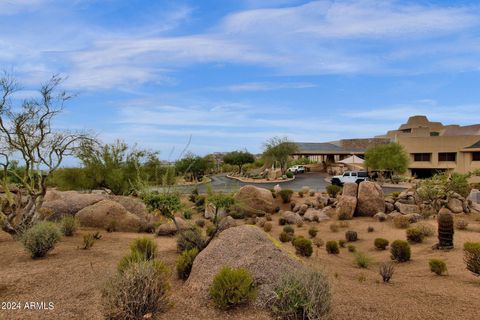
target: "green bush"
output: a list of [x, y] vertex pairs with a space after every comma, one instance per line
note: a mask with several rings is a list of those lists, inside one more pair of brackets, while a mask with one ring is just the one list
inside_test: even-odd
[[189, 208], [188, 208], [184, 210], [183, 215], [184, 219], [189, 220], [192, 218], [192, 214], [193, 214], [191, 209]]
[[358, 236], [357, 232], [351, 230], [347, 230], [345, 234], [345, 237], [348, 242], [354, 242], [358, 240]]
[[398, 215], [393, 218], [393, 222], [395, 226], [395, 227], [399, 228], [404, 229], [408, 228], [410, 226], [410, 222], [409, 217], [408, 217], [404, 215]]
[[186, 250], [190, 250], [196, 247], [200, 251], [202, 250], [205, 243], [205, 240], [202, 234], [202, 231], [198, 228], [195, 227], [190, 229], [180, 232], [177, 237], [177, 251], [182, 252]]
[[285, 203], [289, 203], [293, 194], [293, 190], [289, 189], [284, 189], [279, 192], [279, 196], [280, 196], [284, 204]]
[[346, 242], [345, 240], [341, 239], [338, 241], [338, 243], [341, 248], [345, 248]]
[[37, 223], [30, 228], [26, 230], [23, 234], [20, 239], [23, 245], [27, 251], [29, 251], [32, 258], [37, 258], [44, 257], [49, 251], [53, 249], [55, 245], [61, 238], [61, 234], [57, 226], [51, 222], [43, 221]]
[[206, 231], [206, 233], [208, 237], [212, 237], [215, 233], [216, 231], [216, 227], [213, 225], [208, 225]]
[[309, 234], [311, 238], [315, 238], [316, 237], [318, 233], [318, 229], [314, 227], [311, 227], [308, 231]]
[[286, 231], [282, 231], [279, 236], [279, 239], [280, 241], [285, 243], [286, 242], [290, 242], [293, 238], [293, 234], [285, 232]]
[[83, 245], [82, 249], [87, 250], [91, 248], [93, 246], [96, 239], [94, 234], [88, 233], [83, 236]]
[[295, 232], [294, 228], [292, 226], [288, 225], [286, 225], [285, 227], [284, 225], [283, 231], [285, 232], [293, 235]]
[[134, 239], [130, 246], [130, 248], [131, 252], [136, 251], [146, 258], [144, 259], [147, 260], [151, 260], [157, 257], [157, 247], [158, 247], [154, 239], [153, 239], [146, 237], [142, 237], [140, 238]]
[[347, 246], [349, 252], [356, 252], [356, 247], [354, 245], [350, 244]]
[[342, 187], [335, 185], [331, 185], [333, 184], [326, 186], [326, 190], [329, 196], [333, 198], [334, 198], [342, 191]]
[[263, 228], [265, 232], [270, 232], [272, 228], [272, 223], [268, 222], [265, 223]]
[[170, 289], [169, 279], [170, 273], [167, 267], [161, 262], [157, 260], [143, 260], [129, 265], [126, 269], [112, 277], [104, 286], [102, 290], [102, 302], [105, 318], [113, 320], [131, 320], [142, 319], [146, 314], [150, 313], [154, 314], [165, 311], [170, 305], [168, 300]]
[[339, 247], [337, 242], [332, 240], [333, 241], [327, 241], [326, 244], [326, 249], [327, 253], [332, 254], [339, 254]]
[[296, 253], [302, 256], [309, 257], [312, 255], [313, 251], [312, 243], [310, 240], [306, 239], [303, 237], [295, 237], [292, 241], [292, 243], [296, 250]]
[[432, 272], [438, 275], [441, 275], [447, 272], [447, 268], [446, 264], [443, 260], [437, 259], [430, 259], [429, 264], [431, 272]]
[[300, 198], [303, 198], [304, 196], [304, 192], [300, 190], [299, 192], [298, 190], [298, 194]]
[[374, 241], [374, 245], [377, 249], [381, 250], [385, 250], [388, 245], [389, 245], [389, 241], [387, 239], [381, 238], [376, 238]]
[[285, 173], [285, 176], [288, 178], [293, 178], [294, 176], [294, 174], [292, 172], [288, 171]]
[[431, 225], [425, 222], [426, 223], [416, 223], [415, 226], [418, 230], [420, 230], [424, 237], [429, 237], [434, 235], [435, 233], [435, 228]]
[[177, 259], [176, 266], [177, 274], [180, 279], [185, 280], [189, 277], [193, 264], [194, 261], [199, 252], [198, 248], [194, 248], [192, 249], [183, 251], [179, 257]]
[[399, 240], [395, 240], [391, 245], [391, 259], [400, 262], [405, 262], [410, 260], [411, 255], [411, 251], [409, 243], [407, 241]]
[[269, 303], [272, 313], [279, 319], [290, 319], [294, 320], [309, 319], [325, 320], [329, 319], [331, 307], [331, 292], [328, 278], [322, 273], [318, 271], [306, 270], [308, 271], [290, 273], [283, 276], [275, 287], [271, 305]]
[[73, 236], [78, 228], [79, 222], [78, 224], [78, 220], [75, 216], [71, 216], [69, 215], [63, 217], [60, 222], [61, 230], [64, 236]]
[[421, 230], [415, 227], [411, 227], [406, 230], [406, 236], [408, 241], [414, 243], [419, 243], [423, 242], [424, 236], [424, 235]]
[[466, 264], [468, 270], [477, 276], [480, 276], [480, 242], [468, 242], [464, 243], [464, 260]]
[[370, 257], [365, 254], [360, 252], [356, 252], [354, 255], [356, 264], [361, 268], [369, 268], [367, 267], [371, 264], [372, 260]]
[[235, 269], [225, 266], [215, 276], [209, 290], [210, 296], [213, 300], [215, 306], [220, 309], [224, 310], [248, 303], [256, 298], [257, 291], [254, 285], [254, 280], [247, 269], [241, 268]]

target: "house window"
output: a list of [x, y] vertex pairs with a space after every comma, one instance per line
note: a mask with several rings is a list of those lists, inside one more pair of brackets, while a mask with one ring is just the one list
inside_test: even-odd
[[440, 153], [438, 154], [439, 158], [439, 161], [451, 162], [455, 162], [456, 160], [456, 153], [452, 152], [447, 152], [449, 153]]
[[417, 162], [430, 162], [431, 160], [431, 153], [415, 153], [413, 154], [414, 158], [414, 161]]
[[473, 152], [472, 155], [472, 161], [480, 161], [480, 152]]
[[411, 133], [412, 129], [404, 129], [400, 131], [404, 132], [402, 133]]
[[439, 132], [430, 132], [430, 136], [439, 136]]

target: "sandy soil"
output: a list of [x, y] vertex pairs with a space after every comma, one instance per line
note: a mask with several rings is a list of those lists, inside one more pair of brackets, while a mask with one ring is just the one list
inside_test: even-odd
[[[354, 263], [353, 255], [343, 248], [338, 256], [326, 254], [324, 247], [315, 250], [313, 256], [302, 260], [313, 267], [325, 270], [330, 277], [333, 293], [332, 319], [479, 319], [480, 280], [465, 269], [461, 247], [465, 241], [480, 241], [480, 223], [470, 219], [469, 230], [455, 232], [456, 249], [449, 251], [435, 251], [430, 248], [436, 241], [436, 237], [428, 238], [424, 243], [412, 245], [412, 261], [397, 265], [391, 284], [383, 284], [378, 273], [378, 263], [390, 260], [388, 251], [378, 251], [373, 248], [373, 238], [383, 237], [391, 241], [405, 238], [405, 230], [396, 229], [388, 222], [381, 223], [369, 218], [357, 218], [349, 222], [349, 229], [357, 231], [360, 239], [353, 245], [374, 259], [374, 263], [367, 269], [360, 269]], [[117, 263], [128, 251], [131, 240], [141, 235], [133, 233], [103, 233], [103, 238], [95, 243], [91, 250], [78, 249], [82, 242], [82, 235], [92, 230], [82, 229], [73, 237], [65, 237], [45, 259], [32, 260], [19, 244], [4, 233], [0, 233], [0, 302], [17, 301], [24, 303], [30, 301], [54, 302], [54, 310], [20, 311], [0, 310], [0, 319], [102, 319], [100, 299], [100, 287], [115, 270]], [[217, 311], [209, 305], [185, 294], [181, 283], [172, 272], [172, 300], [174, 304], [167, 313], [160, 315], [157, 319], [271, 319], [267, 312], [246, 307], [227, 313]], [[345, 228], [335, 233], [329, 230], [330, 221], [321, 223], [305, 223], [301, 228], [295, 227], [296, 233], [307, 236], [310, 225], [316, 225], [319, 230], [317, 237], [326, 241], [344, 239]], [[156, 237], [161, 259], [174, 270], [176, 255], [174, 238]], [[445, 260], [449, 271], [447, 276], [436, 276], [429, 271], [428, 260], [432, 258], [441, 258]], [[281, 231], [276, 214], [271, 233], [276, 238]], [[367, 226], [374, 226], [375, 232], [367, 233]], [[283, 244], [286, 250], [293, 250], [290, 244]], [[427, 222], [435, 226], [435, 220]], [[306, 199], [295, 199], [298, 203]]]

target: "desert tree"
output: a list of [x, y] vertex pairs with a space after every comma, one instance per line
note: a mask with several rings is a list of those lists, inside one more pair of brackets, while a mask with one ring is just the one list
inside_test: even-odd
[[[64, 78], [54, 75], [45, 83], [41, 85], [38, 97], [19, 101], [15, 94], [20, 88], [15, 78], [5, 73], [0, 78], [0, 164], [2, 171], [2, 182], [6, 197], [0, 208], [0, 222], [2, 229], [12, 235], [17, 235], [30, 226], [40, 217], [39, 210], [42, 206], [47, 189], [47, 179], [61, 164], [66, 157], [73, 155], [78, 147], [87, 140], [93, 140], [88, 133], [53, 129], [52, 122], [63, 110], [66, 102], [70, 100], [73, 96], [60, 88]], [[10, 191], [9, 176], [20, 182], [21, 191], [14, 196]], [[18, 165], [23, 170], [16, 170]]]
[[366, 151], [365, 156], [365, 165], [369, 168], [375, 170], [386, 171], [395, 174], [402, 174], [407, 170], [409, 162], [409, 157], [403, 146], [397, 143], [393, 142], [392, 143], [377, 145], [370, 148]]
[[267, 141], [264, 146], [264, 151], [263, 155], [265, 159], [269, 162], [273, 163], [278, 162], [283, 173], [287, 170], [288, 162], [291, 155], [298, 151], [298, 148], [296, 144], [292, 142], [287, 138], [274, 137]]
[[242, 172], [242, 167], [246, 164], [254, 163], [255, 162], [255, 158], [253, 154], [252, 154], [247, 151], [243, 151], [239, 150], [241, 151], [235, 151], [227, 153], [223, 158], [223, 161], [227, 164], [238, 166], [239, 170], [239, 174], [243, 173]]

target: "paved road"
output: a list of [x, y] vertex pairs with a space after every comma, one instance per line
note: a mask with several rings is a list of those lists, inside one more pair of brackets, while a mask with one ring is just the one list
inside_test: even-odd
[[[324, 179], [328, 176], [324, 173], [312, 172], [302, 174], [298, 174], [295, 179], [290, 181], [279, 183], [283, 189], [291, 189], [298, 192], [303, 186], [307, 186], [316, 191], [325, 191], [326, 187], [328, 184]], [[226, 175], [215, 175], [211, 177], [212, 181], [208, 184], [198, 185], [199, 193], [205, 193], [209, 184], [214, 191], [232, 192], [237, 190], [243, 186], [249, 184], [233, 179], [226, 177]], [[255, 186], [270, 189], [274, 187], [277, 183], [256, 183]], [[195, 187], [191, 186], [185, 186], [176, 188], [181, 192], [188, 193]], [[384, 193], [390, 193], [396, 191], [402, 191], [402, 188], [384, 188]]]

